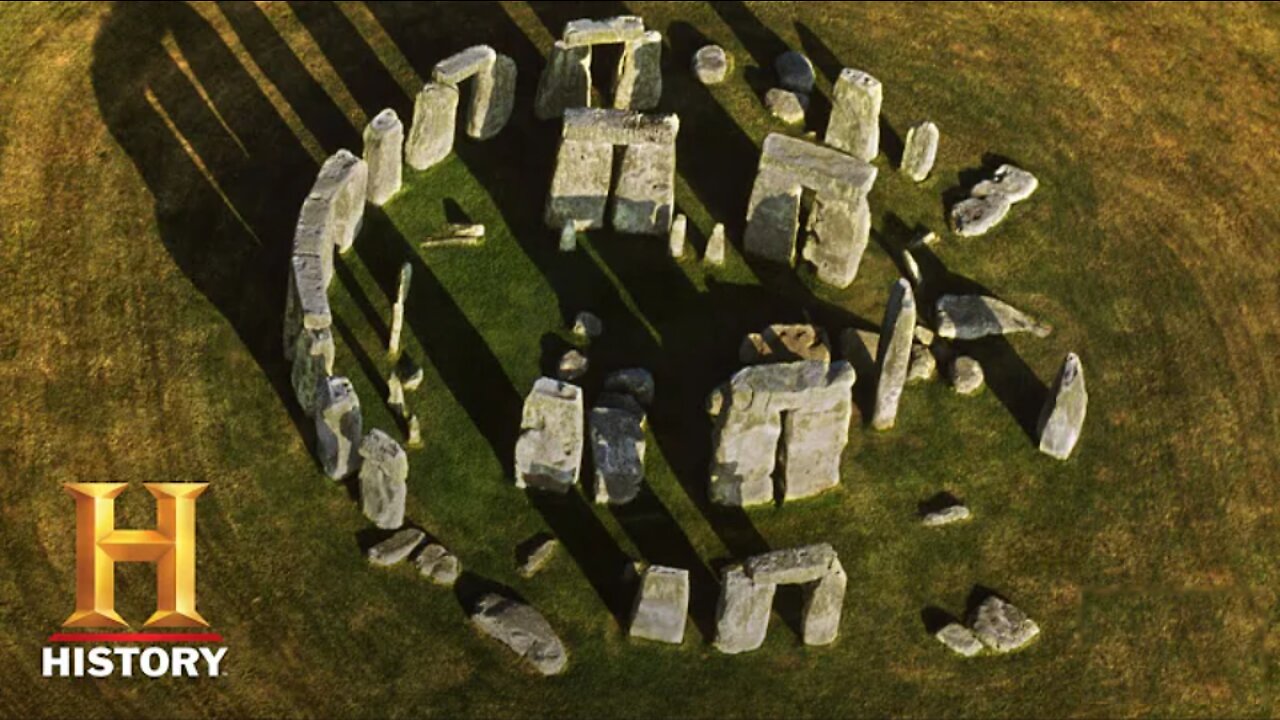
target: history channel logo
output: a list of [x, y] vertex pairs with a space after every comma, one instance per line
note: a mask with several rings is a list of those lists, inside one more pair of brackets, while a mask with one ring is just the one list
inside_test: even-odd
[[[207, 489], [209, 483], [144, 483], [156, 501], [156, 528], [151, 530], [122, 530], [115, 527], [115, 500], [126, 488], [128, 483], [67, 483], [63, 487], [75, 500], [76, 524], [76, 587], [75, 610], [62, 625], [68, 628], [127, 628], [131, 627], [114, 609], [114, 571], [116, 562], [146, 562], [156, 565], [156, 609], [143, 626], [150, 628], [206, 628], [209, 624], [196, 609], [195, 527], [197, 498]], [[42, 676], [47, 677], [217, 677], [228, 648], [209, 646], [223, 641], [218, 633], [127, 632], [55, 633], [48, 638], [53, 645], [42, 648]]]

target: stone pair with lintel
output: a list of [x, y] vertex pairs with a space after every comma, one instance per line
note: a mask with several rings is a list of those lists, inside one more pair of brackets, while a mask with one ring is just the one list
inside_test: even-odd
[[560, 118], [569, 108], [590, 107], [592, 88], [591, 67], [593, 46], [621, 43], [622, 53], [614, 76], [612, 108], [624, 110], [650, 110], [657, 106], [662, 90], [660, 65], [662, 36], [658, 31], [646, 31], [642, 18], [634, 16], [620, 16], [602, 20], [580, 19], [566, 23], [561, 39], [555, 42], [540, 80], [535, 101], [535, 115], [540, 119]]
[[847, 577], [832, 546], [826, 542], [802, 547], [773, 551], [754, 556], [739, 564], [730, 565], [723, 571], [720, 597], [717, 604], [715, 646], [721, 652], [733, 654], [759, 649], [766, 637], [773, 598], [778, 585], [801, 585], [804, 590], [804, 600], [801, 620], [804, 645], [819, 646], [833, 643], [838, 636]]
[[465, 130], [469, 137], [479, 140], [491, 139], [504, 128], [510, 118], [514, 105], [517, 68], [514, 60], [486, 45], [476, 45], [443, 59], [434, 66], [431, 81], [426, 84], [416, 97], [412, 126], [405, 142], [405, 161], [417, 170], [427, 169], [445, 159], [453, 149], [458, 109], [461, 95], [459, 87], [464, 81], [473, 80]]

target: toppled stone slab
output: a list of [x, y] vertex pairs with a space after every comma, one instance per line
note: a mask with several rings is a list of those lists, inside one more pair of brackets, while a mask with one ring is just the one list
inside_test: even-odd
[[706, 264], [714, 266], [721, 266], [725, 263], [726, 245], [725, 229], [723, 223], [716, 223], [713, 227], [704, 252], [703, 260]]
[[568, 22], [563, 29], [562, 40], [571, 47], [605, 44], [626, 43], [640, 39], [645, 33], [643, 19], [637, 16], [618, 16], [607, 19], [579, 19]]
[[573, 381], [578, 379], [585, 375], [589, 367], [589, 362], [586, 356], [576, 349], [571, 349], [563, 354], [558, 364], [558, 375], [562, 380], [569, 381]]
[[521, 431], [515, 450], [516, 486], [520, 488], [530, 487], [564, 493], [578, 481], [583, 445], [584, 406], [581, 388], [571, 384], [544, 377], [536, 381], [524, 404]]
[[387, 566], [397, 564], [406, 559], [422, 542], [425, 538], [425, 533], [421, 530], [414, 528], [404, 528], [382, 541], [370, 547], [367, 553], [368, 560], [374, 565]]
[[994, 171], [992, 179], [981, 181], [971, 190], [972, 197], [988, 197], [994, 195], [1001, 195], [1005, 197], [1012, 203], [1020, 202], [1030, 197], [1038, 187], [1038, 180], [1031, 173], [1010, 164], [1003, 164]]
[[643, 406], [648, 406], [653, 403], [656, 390], [656, 385], [653, 376], [648, 370], [641, 368], [629, 368], [612, 372], [604, 380], [604, 390], [626, 393], [632, 396]]
[[396, 298], [392, 307], [392, 315], [390, 323], [388, 343], [388, 357], [392, 359], [398, 359], [401, 351], [401, 342], [406, 305], [412, 278], [412, 264], [406, 261], [402, 266], [399, 274]]
[[899, 279], [892, 289], [882, 326], [887, 332], [881, 335], [878, 353], [880, 374], [877, 383], [872, 425], [876, 430], [887, 430], [894, 426], [901, 396], [908, 374], [914, 330], [916, 323], [916, 306], [910, 283], [904, 279]]
[[415, 99], [413, 119], [404, 147], [405, 161], [416, 170], [425, 170], [444, 160], [452, 151], [455, 139], [457, 113], [460, 97], [458, 88], [445, 84], [432, 82], [426, 83]]
[[406, 482], [409, 466], [407, 454], [394, 439], [381, 430], [375, 429], [367, 434], [361, 444], [359, 451], [362, 461], [359, 476], [362, 509], [366, 517], [378, 527], [384, 529], [396, 529], [403, 525], [407, 487]]
[[900, 168], [902, 172], [915, 182], [925, 181], [931, 171], [935, 161], [940, 134], [936, 124], [929, 121], [924, 121], [908, 129]]
[[781, 87], [799, 93], [808, 94], [812, 92], [816, 78], [813, 64], [805, 55], [797, 51], [791, 50], [781, 54], [776, 58], [774, 63]]
[[982, 602], [971, 613], [969, 624], [974, 634], [983, 645], [997, 653], [1006, 653], [1020, 649], [1032, 641], [1040, 632], [1039, 626], [1018, 608], [1002, 599], [993, 595]]
[[924, 515], [922, 519], [922, 524], [927, 527], [934, 527], [943, 526], [967, 520], [972, 516], [969, 510], [964, 504], [957, 504], [935, 510]]
[[480, 631], [508, 646], [515, 654], [528, 662], [543, 675], [547, 676], [560, 674], [567, 667], [568, 655], [564, 645], [544, 617], [531, 606], [493, 593], [488, 593], [480, 598], [472, 610], [471, 621]]
[[448, 587], [453, 586], [461, 573], [461, 564], [458, 558], [443, 546], [437, 543], [431, 543], [426, 546], [418, 556], [413, 560], [421, 575], [436, 584]]
[[798, 125], [804, 122], [809, 103], [808, 95], [780, 88], [772, 88], [765, 93], [764, 103], [771, 115], [789, 125]]
[[689, 570], [651, 565], [640, 574], [640, 585], [633, 608], [629, 632], [630, 637], [650, 640], [672, 644], [681, 644], [684, 638], [690, 593]]
[[420, 246], [423, 250], [441, 247], [475, 247], [484, 244], [486, 227], [482, 224], [470, 223], [450, 223], [444, 231], [429, 236]]
[[1013, 165], [1005, 164], [995, 170], [992, 179], [979, 182], [970, 192], [970, 197], [954, 205], [951, 211], [952, 228], [961, 236], [970, 237], [983, 235], [1002, 220], [1009, 212], [1012, 204], [1027, 199], [1038, 186], [1038, 181], [1032, 174]]
[[731, 56], [721, 47], [717, 45], [705, 45], [694, 54], [691, 65], [691, 69], [699, 81], [705, 85], [714, 85], [722, 83], [726, 78], [731, 68]]
[[825, 143], [869, 163], [879, 153], [880, 114], [882, 99], [882, 86], [878, 80], [867, 73], [850, 68], [843, 68], [833, 87], [832, 111], [824, 139]]
[[363, 433], [359, 399], [349, 379], [342, 377], [329, 377], [317, 383], [316, 417], [317, 451], [324, 473], [331, 479], [342, 480], [358, 470], [362, 461], [358, 452]]
[[847, 575], [838, 559], [833, 559], [828, 573], [818, 580], [807, 585], [802, 614], [802, 633], [804, 644], [810, 646], [820, 646], [829, 644], [837, 640], [847, 584]]
[[676, 158], [674, 142], [667, 144], [652, 143], [627, 145], [622, 151], [621, 169], [614, 191], [612, 223], [614, 229], [622, 233], [646, 235], [660, 235], [669, 232], [673, 218]]
[[521, 563], [518, 572], [522, 577], [530, 578], [545, 568], [555, 555], [559, 547], [559, 541], [548, 535], [543, 534], [534, 537], [522, 544], [518, 551], [521, 558]]
[[598, 406], [592, 410], [589, 416], [589, 431], [595, 475], [595, 502], [616, 505], [626, 504], [636, 497], [644, 480], [644, 460], [646, 445], [644, 426], [644, 415], [623, 408]]
[[935, 636], [938, 640], [952, 651], [965, 657], [972, 657], [980, 653], [983, 649], [983, 645], [977, 638], [971, 630], [956, 622], [951, 622], [937, 632]]
[[600, 336], [603, 332], [604, 328], [602, 320], [597, 316], [591, 312], [583, 311], [576, 314], [572, 330], [574, 335], [585, 340], [591, 340]]
[[961, 395], [971, 395], [976, 393], [984, 386], [984, 373], [981, 366], [977, 360], [968, 356], [958, 356], [954, 361], [952, 366], [951, 379], [954, 390]]
[[1088, 395], [1085, 384], [1084, 370], [1079, 357], [1073, 353], [1068, 353], [1043, 408], [1038, 422], [1039, 446], [1041, 452], [1061, 460], [1068, 460], [1079, 439], [1087, 412]]
[[807, 324], [776, 324], [768, 326], [762, 333], [748, 333], [739, 349], [739, 360], [745, 364], [757, 364], [771, 362], [789, 362], [805, 360], [830, 362], [831, 356], [825, 332], [815, 326]]
[[722, 577], [721, 590], [716, 609], [716, 631], [713, 645], [719, 652], [733, 654], [755, 650], [763, 644], [767, 632], [771, 607], [776, 588], [774, 584], [757, 582], [751, 579], [739, 564], [725, 568]]
[[947, 294], [939, 297], [935, 304], [937, 332], [938, 336], [949, 339], [971, 340], [993, 335], [1002, 335], [1027, 331], [1038, 337], [1045, 337], [1051, 333], [1052, 326], [1042, 322], [993, 297], [978, 295], [955, 295]]
[[854, 201], [814, 199], [813, 206], [808, 218], [806, 241], [801, 256], [812, 265], [819, 280], [826, 284], [840, 288], [848, 287], [856, 276], [870, 236], [871, 218], [867, 198], [863, 196]]
[[751, 557], [745, 562], [744, 569], [748, 577], [758, 583], [787, 584], [801, 584], [818, 581], [830, 572], [837, 557], [834, 549], [828, 542], [798, 547], [772, 551]]
[[288, 279], [285, 311], [283, 323], [286, 360], [294, 361], [294, 351], [297, 346], [299, 333], [303, 330], [328, 330], [333, 322], [327, 292], [327, 280], [325, 276], [324, 261], [319, 255], [294, 254], [291, 259], [291, 271]]
[[559, 241], [559, 250], [562, 252], [571, 252], [576, 249], [577, 241], [577, 222], [572, 220], [566, 220], [561, 229]]
[[[752, 366], [737, 372], [730, 381], [712, 393], [707, 408], [713, 420], [713, 451], [709, 495], [714, 503], [742, 507], [773, 501], [773, 474], [780, 455], [783, 462], [784, 499], [796, 499], [821, 492], [839, 483], [839, 460], [847, 441], [852, 409], [851, 389], [856, 376], [849, 362], [803, 361]], [[785, 444], [780, 454], [779, 440]], [[784, 413], [787, 419], [784, 438]]]
[[378, 206], [384, 205], [401, 189], [404, 139], [403, 125], [393, 109], [388, 108], [380, 112], [366, 127], [363, 134], [365, 162], [368, 168], [367, 199], [369, 203]]
[[368, 172], [367, 163], [346, 150], [339, 150], [328, 158], [323, 165], [308, 197], [309, 202], [313, 198], [327, 204], [327, 215], [324, 236], [341, 254], [349, 251], [362, 224], [367, 193]]

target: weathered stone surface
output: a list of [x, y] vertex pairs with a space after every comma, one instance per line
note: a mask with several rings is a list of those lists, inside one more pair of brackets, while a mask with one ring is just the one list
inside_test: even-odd
[[589, 367], [589, 362], [586, 356], [576, 349], [571, 349], [563, 354], [558, 365], [558, 375], [560, 379], [568, 381], [576, 380], [585, 375]]
[[392, 315], [390, 323], [388, 343], [388, 358], [398, 359], [401, 351], [401, 345], [405, 308], [412, 278], [412, 265], [407, 262], [402, 265], [398, 278], [397, 295], [392, 307]]
[[344, 377], [327, 377], [318, 382], [315, 414], [317, 437], [317, 453], [324, 472], [330, 478], [336, 480], [344, 479], [360, 468], [361, 460], [358, 451], [363, 434], [362, 417], [359, 399], [350, 381]]
[[1004, 653], [1020, 649], [1033, 640], [1040, 632], [1038, 625], [1027, 617], [1020, 609], [998, 597], [993, 595], [982, 602], [971, 613], [969, 624], [974, 634], [981, 643], [995, 652]]
[[936, 371], [936, 359], [928, 347], [920, 344], [912, 344], [909, 363], [906, 379], [907, 384], [932, 379]]
[[632, 396], [643, 406], [651, 405], [655, 397], [656, 385], [653, 376], [648, 370], [641, 368], [629, 368], [612, 372], [604, 380], [604, 390], [626, 393]]
[[973, 657], [982, 651], [983, 645], [969, 629], [958, 623], [953, 622], [948, 624], [936, 633], [935, 637], [943, 644], [954, 652], [966, 657]]
[[406, 559], [421, 543], [425, 538], [425, 533], [421, 530], [414, 528], [403, 528], [384, 540], [370, 547], [367, 553], [368, 560], [374, 565], [387, 566], [396, 564]]
[[474, 247], [484, 245], [486, 226], [476, 223], [450, 223], [444, 231], [429, 236], [420, 246], [424, 250], [442, 247]]
[[620, 61], [614, 89], [613, 107], [617, 109], [650, 110], [656, 107], [660, 100], [663, 86], [660, 67], [662, 40], [661, 32], [650, 31], [627, 43]]
[[751, 557], [745, 562], [744, 570], [749, 578], [758, 583], [787, 584], [800, 584], [818, 581], [828, 574], [837, 558], [834, 548], [828, 543], [819, 543], [798, 547], [772, 551]]
[[432, 76], [433, 81], [456, 86], [462, 81], [489, 70], [495, 63], [498, 57], [497, 53], [492, 47], [485, 45], [476, 45], [465, 49], [437, 62], [433, 69]]
[[571, 225], [575, 231], [603, 227], [612, 176], [613, 148], [608, 143], [578, 141], [563, 139], [559, 149], [544, 219], [549, 227], [562, 230], [561, 250], [565, 250], [565, 228]]
[[568, 108], [586, 107], [590, 103], [591, 85], [590, 65], [592, 53], [589, 45], [572, 46], [561, 40], [554, 43], [546, 66], [540, 78], [535, 99], [535, 114], [538, 119], [546, 120], [561, 117]]
[[475, 85], [472, 91], [466, 129], [468, 136], [480, 140], [485, 140], [496, 136], [506, 125], [513, 111], [517, 78], [517, 66], [514, 60], [506, 55], [498, 54], [495, 61], [489, 69], [475, 75]]
[[804, 122], [809, 103], [808, 95], [781, 88], [772, 88], [765, 93], [764, 102], [771, 115], [790, 125], [798, 125]]
[[330, 329], [325, 328], [317, 330], [304, 329], [297, 335], [291, 370], [291, 382], [295, 395], [302, 409], [307, 416], [313, 416], [315, 412], [318, 384], [333, 373], [334, 361], [336, 350]]
[[639, 589], [634, 603], [629, 631], [629, 637], [680, 645], [684, 638], [690, 593], [689, 570], [652, 565], [645, 569], [640, 575]]
[[769, 326], [761, 333], [750, 333], [744, 339], [739, 351], [739, 360], [745, 364], [756, 364], [768, 362], [790, 362], [804, 360], [830, 362], [831, 356], [825, 333], [821, 329], [809, 324], [774, 324]]
[[1078, 441], [1086, 417], [1088, 398], [1083, 367], [1078, 356], [1073, 353], [1068, 353], [1044, 407], [1038, 423], [1039, 445], [1041, 452], [1061, 460], [1068, 459]]
[[583, 339], [589, 340], [597, 338], [602, 334], [604, 329], [602, 320], [597, 316], [590, 312], [584, 311], [578, 313], [575, 318], [572, 330], [573, 334]]
[[645, 33], [643, 19], [637, 16], [618, 16], [605, 19], [578, 19], [566, 23], [562, 36], [563, 42], [572, 47], [604, 44], [627, 43], [641, 39]]
[[923, 182], [931, 171], [935, 161], [940, 134], [936, 124], [929, 121], [924, 121], [908, 129], [900, 168], [903, 173], [916, 182]]
[[367, 434], [361, 444], [359, 452], [362, 460], [359, 476], [362, 509], [366, 517], [378, 527], [385, 529], [396, 529], [403, 525], [407, 487], [406, 481], [409, 467], [407, 454], [394, 439], [381, 430], [375, 429]]
[[719, 45], [705, 45], [694, 54], [691, 64], [692, 71], [700, 82], [705, 85], [713, 85], [721, 83], [725, 80], [731, 68], [731, 56]]
[[537, 380], [525, 401], [520, 435], [517, 441], [515, 452], [516, 486], [522, 488], [531, 487], [563, 493], [578, 482], [583, 448], [584, 407], [581, 387], [544, 377]]
[[725, 229], [723, 223], [716, 223], [713, 227], [704, 252], [703, 261], [709, 265], [716, 266], [721, 266], [725, 263], [726, 247], [726, 242]]
[[566, 220], [560, 230], [559, 249], [562, 252], [571, 252], [576, 249], [577, 241], [577, 223], [572, 220]]
[[977, 392], [984, 386], [984, 374], [981, 366], [977, 360], [968, 356], [958, 356], [954, 361], [952, 366], [951, 379], [954, 390], [963, 395], [971, 395]]
[[319, 196], [328, 200], [329, 206], [328, 234], [340, 254], [350, 250], [362, 225], [367, 194], [368, 170], [366, 163], [346, 150], [339, 150], [325, 161], [309, 196]]
[[[673, 220], [676, 158], [675, 142], [666, 143], [644, 143], [627, 145], [622, 151], [621, 167], [617, 184], [614, 190], [613, 227], [617, 232], [650, 235], [661, 235], [667, 233]], [[678, 118], [672, 122], [678, 130]]]
[[802, 632], [804, 644], [811, 646], [819, 646], [829, 644], [837, 640], [847, 582], [847, 575], [838, 559], [833, 559], [826, 575], [806, 587], [802, 619]]
[[1045, 337], [1051, 333], [1053, 327], [1042, 322], [993, 297], [978, 295], [954, 295], [947, 294], [939, 297], [935, 303], [937, 334], [941, 337], [949, 339], [971, 340], [993, 335], [1002, 335], [1028, 331], [1038, 337]]
[[[713, 450], [709, 495], [714, 503], [733, 506], [750, 506], [773, 501], [773, 477], [780, 439], [797, 447], [782, 454], [785, 468], [783, 479], [785, 496], [794, 498], [818, 492], [839, 483], [839, 458], [847, 442], [848, 420], [852, 411], [851, 389], [856, 376], [848, 362], [807, 361], [751, 366], [740, 371], [711, 395], [707, 408], [713, 420]], [[791, 416], [784, 438], [783, 413]]]
[[568, 663], [568, 654], [562, 642], [542, 615], [533, 607], [494, 593], [488, 593], [481, 597], [472, 608], [471, 621], [481, 632], [500, 641], [545, 676], [556, 675], [564, 671]]
[[1009, 199], [1011, 203], [1019, 202], [1030, 197], [1038, 187], [1038, 180], [1029, 172], [1009, 164], [1003, 164], [994, 171], [992, 179], [979, 182], [971, 191], [971, 197], [988, 197], [994, 195], [1001, 195]]
[[596, 502], [617, 505], [625, 504], [636, 498], [644, 479], [644, 459], [646, 447], [644, 428], [644, 416], [625, 409], [598, 406], [592, 410], [589, 416], [589, 431], [595, 475], [594, 497]]
[[722, 577], [721, 590], [716, 609], [716, 631], [713, 646], [722, 653], [734, 654], [758, 649], [763, 643], [767, 633], [772, 602], [777, 585], [753, 581], [739, 564], [725, 569]]
[[910, 283], [904, 279], [899, 279], [891, 291], [882, 327], [885, 331], [880, 338], [880, 345], [877, 352], [879, 369], [872, 423], [876, 430], [887, 430], [894, 426], [902, 392], [908, 374], [914, 330], [916, 323], [916, 305]]
[[931, 247], [936, 245], [940, 242], [940, 238], [935, 231], [928, 230], [910, 239], [908, 246], [911, 249], [917, 249], [925, 247]]
[[813, 265], [818, 279], [826, 284], [841, 288], [848, 287], [855, 278], [870, 237], [871, 219], [869, 206], [865, 195], [860, 195], [855, 201], [815, 199], [808, 221], [808, 234], [802, 252], [803, 258]]
[[407, 424], [407, 430], [406, 447], [410, 449], [418, 449], [423, 447], [423, 441], [421, 433], [421, 425], [418, 414], [414, 413], [408, 417]]
[[780, 54], [775, 60], [775, 67], [781, 87], [799, 93], [808, 94], [812, 92], [815, 81], [815, 71], [812, 62], [803, 54], [797, 51], [791, 50]]
[[971, 516], [970, 510], [964, 504], [956, 504], [947, 507], [932, 511], [924, 515], [922, 519], [922, 525], [929, 527], [934, 527], [947, 525], [958, 522], [968, 520]]
[[455, 139], [456, 123], [460, 94], [457, 88], [449, 85], [433, 82], [426, 83], [415, 99], [413, 119], [404, 148], [405, 161], [416, 170], [425, 170], [442, 161], [451, 153]]
[[952, 228], [960, 235], [966, 237], [981, 236], [1005, 218], [1013, 204], [1029, 197], [1038, 186], [1038, 181], [1031, 173], [1011, 165], [1005, 164], [996, 169], [991, 180], [980, 181], [971, 191], [970, 197], [954, 205], [951, 211]]
[[363, 132], [364, 150], [364, 160], [368, 168], [367, 199], [369, 203], [379, 206], [384, 204], [401, 189], [404, 139], [403, 125], [394, 110], [388, 108], [383, 110], [370, 121]]
[[681, 213], [677, 213], [671, 225], [668, 235], [668, 245], [669, 253], [672, 258], [679, 259], [683, 257], [686, 243], [687, 223], [687, 217]]
[[559, 547], [559, 541], [548, 535], [538, 535], [523, 544], [519, 551], [521, 556], [521, 564], [518, 571], [521, 576], [527, 578], [532, 577], [546, 567], [555, 555]]
[[461, 573], [461, 564], [458, 558], [443, 546], [437, 543], [431, 543], [426, 546], [418, 556], [414, 559], [414, 563], [422, 576], [428, 578], [431, 582], [448, 587], [453, 586]]
[[879, 153], [880, 112], [882, 100], [882, 85], [877, 79], [864, 72], [850, 68], [844, 68], [834, 84], [831, 115], [824, 139], [825, 143], [848, 153], [854, 157], [868, 162]]

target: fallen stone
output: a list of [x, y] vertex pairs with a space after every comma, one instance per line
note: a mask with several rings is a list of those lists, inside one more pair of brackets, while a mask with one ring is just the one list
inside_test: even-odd
[[638, 38], [626, 43], [615, 79], [614, 88], [613, 107], [617, 109], [650, 110], [658, 105], [662, 92], [661, 58], [662, 34], [656, 31], [648, 31]]
[[521, 550], [522, 558], [518, 573], [525, 578], [530, 578], [545, 568], [555, 555], [559, 545], [559, 541], [547, 535], [539, 535], [522, 544]]
[[362, 509], [366, 517], [378, 527], [384, 529], [396, 529], [403, 525], [407, 487], [406, 481], [409, 469], [408, 456], [397, 442], [383, 431], [374, 429], [367, 434], [361, 444], [359, 451], [362, 461], [359, 476]]
[[792, 125], [797, 125], [804, 122], [809, 103], [808, 95], [780, 88], [773, 88], [768, 90], [764, 98], [764, 104], [771, 114], [785, 123]]
[[1040, 632], [1038, 625], [1027, 617], [1020, 609], [996, 596], [991, 596], [978, 605], [971, 613], [969, 625], [977, 639], [988, 648], [998, 653], [1005, 653], [1020, 649], [1032, 641]]
[[837, 559], [835, 550], [828, 542], [772, 551], [751, 557], [745, 562], [744, 569], [748, 577], [758, 583], [785, 584], [801, 584], [819, 581], [830, 572], [832, 565]]
[[558, 675], [567, 668], [568, 656], [563, 644], [544, 617], [531, 606], [493, 593], [488, 593], [479, 599], [472, 609], [471, 622], [482, 632], [508, 646], [515, 654], [528, 662], [544, 676]]
[[672, 223], [668, 236], [668, 244], [670, 256], [675, 259], [679, 259], [683, 257], [685, 250], [687, 226], [687, 217], [683, 214], [678, 213]]
[[954, 205], [951, 211], [952, 228], [961, 236], [970, 237], [983, 235], [1005, 218], [1013, 204], [1029, 197], [1038, 186], [1038, 181], [1031, 173], [1006, 163], [995, 170], [992, 179], [979, 182], [970, 192], [970, 197]]
[[585, 375], [589, 367], [589, 362], [586, 356], [576, 349], [571, 349], [565, 353], [561, 358], [558, 365], [558, 375], [561, 380], [569, 381], [573, 381], [578, 379]]
[[988, 197], [994, 195], [1001, 195], [1005, 197], [1012, 203], [1020, 202], [1030, 197], [1038, 187], [1038, 180], [1031, 173], [1010, 164], [1003, 164], [994, 171], [992, 179], [979, 182], [971, 191], [971, 197]]
[[419, 245], [422, 249], [428, 249], [442, 247], [474, 247], [483, 245], [485, 238], [485, 228], [484, 224], [462, 223], [450, 223], [445, 231], [433, 235]]
[[627, 145], [622, 151], [622, 160], [614, 195], [612, 225], [617, 232], [630, 234], [659, 235], [669, 232], [673, 219], [676, 155], [674, 136], [679, 126], [677, 115], [669, 115], [672, 141], [668, 143], [647, 143]]
[[637, 16], [618, 16], [605, 19], [578, 19], [566, 23], [562, 36], [563, 41], [571, 47], [607, 44], [626, 43], [640, 39], [645, 33], [643, 19]]
[[730, 55], [721, 47], [717, 45], [706, 45], [698, 50], [693, 57], [691, 68], [698, 80], [705, 85], [713, 85], [721, 83], [725, 80], [731, 67]]
[[703, 261], [709, 265], [716, 266], [721, 266], [725, 263], [726, 244], [725, 229], [723, 223], [716, 223], [713, 228], [704, 252]]
[[583, 446], [584, 407], [581, 387], [544, 377], [536, 381], [524, 404], [520, 435], [517, 441], [515, 452], [516, 486], [520, 488], [531, 487], [563, 493], [578, 482]]
[[977, 393], [984, 385], [984, 375], [981, 365], [974, 358], [967, 356], [958, 356], [953, 363], [951, 377], [953, 387], [957, 393], [964, 395], [971, 395]]
[[455, 138], [457, 113], [460, 96], [458, 88], [445, 84], [432, 82], [426, 83], [415, 99], [413, 119], [404, 147], [404, 160], [414, 169], [425, 170], [444, 160], [452, 151]]
[[815, 71], [812, 62], [803, 54], [797, 51], [791, 50], [780, 54], [775, 61], [775, 68], [782, 88], [799, 93], [808, 94], [812, 92], [815, 82]]
[[838, 559], [833, 559], [827, 574], [820, 579], [806, 586], [802, 617], [802, 632], [804, 644], [810, 646], [827, 645], [837, 640], [847, 582], [847, 575]]
[[922, 519], [922, 524], [927, 527], [934, 527], [947, 525], [967, 520], [972, 516], [969, 510], [964, 504], [957, 504], [927, 513]]
[[949, 339], [972, 340], [993, 335], [1003, 335], [1022, 332], [1028, 332], [1038, 337], [1045, 337], [1051, 333], [1053, 327], [1042, 322], [993, 297], [977, 295], [942, 295], [935, 301], [937, 333], [940, 337]]
[[612, 372], [604, 380], [604, 390], [626, 393], [632, 396], [644, 407], [653, 404], [656, 388], [654, 377], [649, 371], [642, 368], [629, 368]]
[[739, 351], [739, 360], [745, 364], [754, 364], [778, 362], [791, 362], [805, 360], [830, 362], [831, 354], [827, 344], [826, 335], [821, 329], [809, 324], [775, 324], [769, 326], [761, 333], [750, 333], [744, 339]]
[[346, 253], [352, 248], [357, 234], [362, 225], [367, 194], [368, 170], [366, 162], [344, 149], [336, 152], [325, 161], [307, 199], [318, 198], [327, 204], [326, 236], [330, 243], [341, 253]]
[[937, 245], [941, 240], [935, 231], [928, 230], [912, 239], [908, 244], [909, 249], [918, 249], [924, 247], [931, 247]]
[[394, 110], [388, 108], [377, 114], [364, 130], [364, 160], [368, 167], [367, 202], [377, 206], [383, 205], [401, 189], [404, 139], [403, 125]]
[[461, 564], [458, 558], [443, 546], [437, 543], [431, 543], [426, 546], [418, 556], [413, 560], [421, 575], [436, 584], [448, 587], [453, 586], [461, 573]]
[[879, 360], [879, 377], [877, 383], [872, 425], [876, 430], [887, 430], [894, 426], [902, 392], [908, 374], [914, 330], [916, 323], [916, 306], [910, 283], [904, 279], [899, 279], [891, 292], [882, 326], [885, 331], [881, 336], [877, 353]]
[[574, 335], [585, 340], [590, 340], [599, 337], [603, 332], [603, 323], [601, 319], [591, 312], [583, 311], [576, 314], [572, 330]]
[[1038, 424], [1039, 446], [1041, 452], [1061, 460], [1068, 460], [1079, 439], [1086, 416], [1088, 399], [1083, 367], [1078, 356], [1068, 352], [1041, 413]]
[[725, 568], [722, 578], [721, 590], [716, 609], [716, 630], [713, 645], [719, 651], [729, 655], [758, 649], [763, 643], [766, 636], [776, 584], [753, 581], [745, 572], [740, 564]]
[[688, 570], [652, 565], [640, 573], [640, 585], [633, 608], [629, 632], [630, 637], [650, 640], [672, 644], [681, 644], [684, 638], [690, 592], [689, 575]]
[[414, 528], [403, 528], [384, 540], [369, 548], [367, 555], [369, 561], [374, 565], [387, 566], [397, 564], [406, 559], [419, 545], [425, 539], [425, 533], [421, 530]]
[[909, 366], [906, 378], [908, 384], [921, 381], [926, 381], [934, 377], [936, 370], [936, 360], [928, 347], [918, 344], [913, 344], [911, 348]]
[[358, 470], [362, 460], [358, 452], [363, 433], [360, 403], [350, 380], [344, 377], [328, 377], [317, 383], [316, 413], [317, 451], [324, 473], [331, 479], [342, 480]]
[[952, 651], [965, 657], [972, 657], [982, 652], [983, 646], [971, 630], [956, 622], [951, 622], [937, 632], [935, 636], [938, 640]]
[[850, 68], [843, 68], [833, 88], [832, 111], [824, 139], [826, 144], [846, 152], [856, 158], [868, 162], [875, 158], [879, 151], [880, 115], [882, 100], [882, 85], [877, 79], [864, 72]]
[[644, 428], [644, 416], [625, 409], [596, 406], [589, 415], [589, 431], [595, 475], [595, 502], [621, 505], [632, 501], [638, 494], [644, 479], [644, 459], [646, 447]]
[[922, 182], [927, 178], [934, 164], [939, 140], [939, 131], [936, 125], [929, 121], [924, 121], [908, 129], [900, 168], [903, 173], [916, 182]]

